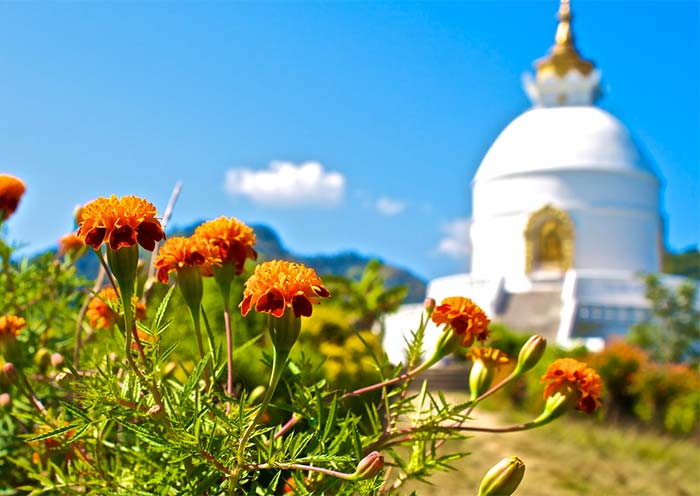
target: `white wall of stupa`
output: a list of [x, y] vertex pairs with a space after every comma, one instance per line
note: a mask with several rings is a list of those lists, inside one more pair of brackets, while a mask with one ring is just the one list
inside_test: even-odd
[[573, 253], [571, 269], [589, 269], [655, 272], [660, 268], [659, 239], [660, 235], [659, 182], [624, 126], [610, 114], [594, 106], [560, 106], [534, 108], [517, 117], [497, 138], [482, 161], [473, 182], [473, 205], [471, 229], [472, 257], [471, 273], [477, 277], [525, 274], [538, 267], [527, 267], [526, 231], [529, 220], [536, 211], [548, 205], [567, 213], [574, 227]]
[[[641, 150], [626, 127], [618, 119], [596, 106], [602, 72], [580, 55], [574, 43], [569, 1], [561, 0], [554, 44], [547, 55], [535, 62], [535, 74], [522, 78], [533, 107], [514, 119], [495, 140], [484, 157], [473, 180], [472, 215], [469, 234], [472, 256], [471, 272], [438, 278], [428, 282], [427, 295], [439, 302], [447, 296], [467, 296], [481, 306], [493, 320], [500, 321], [517, 330], [536, 332], [563, 345], [581, 343], [598, 348], [610, 335], [626, 333], [631, 325], [651, 317], [640, 274], [660, 272], [662, 229], [660, 210], [660, 182], [648, 157]], [[392, 363], [401, 362], [410, 330], [415, 330], [423, 310], [421, 305], [407, 305], [385, 319], [384, 345]], [[426, 333], [425, 350], [431, 349], [438, 334], [431, 323]], [[682, 278], [663, 276], [666, 284], [678, 285]]]

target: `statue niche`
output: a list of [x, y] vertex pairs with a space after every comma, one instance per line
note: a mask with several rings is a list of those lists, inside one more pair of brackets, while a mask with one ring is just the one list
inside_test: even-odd
[[526, 243], [526, 271], [548, 270], [565, 271], [573, 266], [573, 225], [568, 215], [563, 211], [548, 205], [530, 215], [525, 233]]

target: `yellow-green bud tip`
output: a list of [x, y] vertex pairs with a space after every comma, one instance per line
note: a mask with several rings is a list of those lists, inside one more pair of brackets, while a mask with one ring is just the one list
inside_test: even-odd
[[525, 465], [521, 459], [515, 456], [511, 456], [503, 459], [495, 465], [487, 472], [483, 478], [479, 489], [478, 496], [510, 496], [518, 487], [524, 475], [525, 469]]

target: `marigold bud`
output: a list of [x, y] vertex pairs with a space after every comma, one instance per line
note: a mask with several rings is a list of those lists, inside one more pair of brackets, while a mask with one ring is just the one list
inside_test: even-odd
[[45, 372], [51, 362], [51, 353], [48, 349], [44, 348], [40, 348], [34, 355], [34, 362], [37, 367], [41, 373]]
[[470, 400], [473, 401], [482, 394], [488, 390], [493, 380], [495, 373], [495, 367], [490, 366], [481, 360], [476, 360], [472, 365], [469, 376]]
[[539, 335], [535, 335], [530, 337], [520, 350], [516, 367], [513, 372], [513, 376], [519, 376], [531, 369], [539, 362], [546, 348], [546, 339]]
[[0, 408], [5, 410], [8, 411], [11, 409], [12, 405], [12, 399], [9, 393], [1, 393], [0, 396]]
[[384, 459], [382, 454], [376, 451], [370, 453], [358, 463], [357, 468], [352, 477], [353, 480], [358, 480], [372, 478], [380, 473], [384, 466]]
[[516, 490], [524, 475], [525, 470], [525, 466], [521, 459], [515, 456], [511, 456], [503, 459], [495, 465], [486, 473], [481, 482], [478, 494], [478, 496], [510, 496]]
[[3, 373], [9, 383], [14, 383], [17, 379], [18, 376], [17, 371], [13, 363], [8, 362], [3, 365]]
[[248, 402], [251, 403], [255, 402], [258, 398], [262, 397], [266, 390], [266, 387], [262, 385], [258, 385], [260, 386], [255, 387], [250, 393], [248, 397]]
[[459, 350], [460, 344], [460, 338], [451, 328], [447, 328], [440, 334], [436, 342], [435, 348], [432, 355], [420, 366], [424, 370], [431, 367], [447, 356]]
[[492, 348], [477, 347], [471, 349], [468, 355], [472, 360], [472, 365], [469, 378], [470, 394], [470, 401], [474, 401], [483, 394], [490, 388], [494, 378], [496, 370], [510, 361], [507, 355], [498, 349]]
[[427, 312], [429, 316], [431, 315], [437, 304], [435, 299], [431, 297], [426, 297], [424, 301], [424, 308], [426, 312]]
[[52, 366], [55, 368], [58, 368], [62, 366], [64, 362], [64, 358], [62, 354], [58, 353], [53, 353], [50, 358]]

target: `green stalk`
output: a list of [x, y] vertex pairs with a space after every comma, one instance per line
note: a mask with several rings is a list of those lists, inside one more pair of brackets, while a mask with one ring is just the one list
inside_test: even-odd
[[[201, 360], [204, 360], [206, 355], [203, 343], [201, 328], [200, 309], [200, 305], [188, 305], [193, 323], [199, 352]], [[208, 368], [204, 372], [207, 389], [210, 387], [210, 377], [214, 377], [213, 366], [211, 362]]]
[[272, 369], [269, 384], [262, 401], [259, 409], [253, 421], [247, 428], [240, 440], [239, 444], [237, 461], [239, 467], [243, 466], [245, 449], [248, 441], [256, 425], [259, 424], [269, 405], [280, 379], [289, 355], [289, 349], [284, 350], [274, 347]]
[[[233, 396], [233, 356], [234, 340], [231, 326], [230, 309], [230, 298], [231, 282], [234, 276], [234, 267], [232, 263], [228, 262], [222, 266], [214, 268], [214, 277], [221, 294], [223, 302], [224, 320], [226, 336], [227, 368], [227, 381], [226, 392], [229, 397]], [[227, 414], [230, 410], [230, 403], [227, 403]]]

